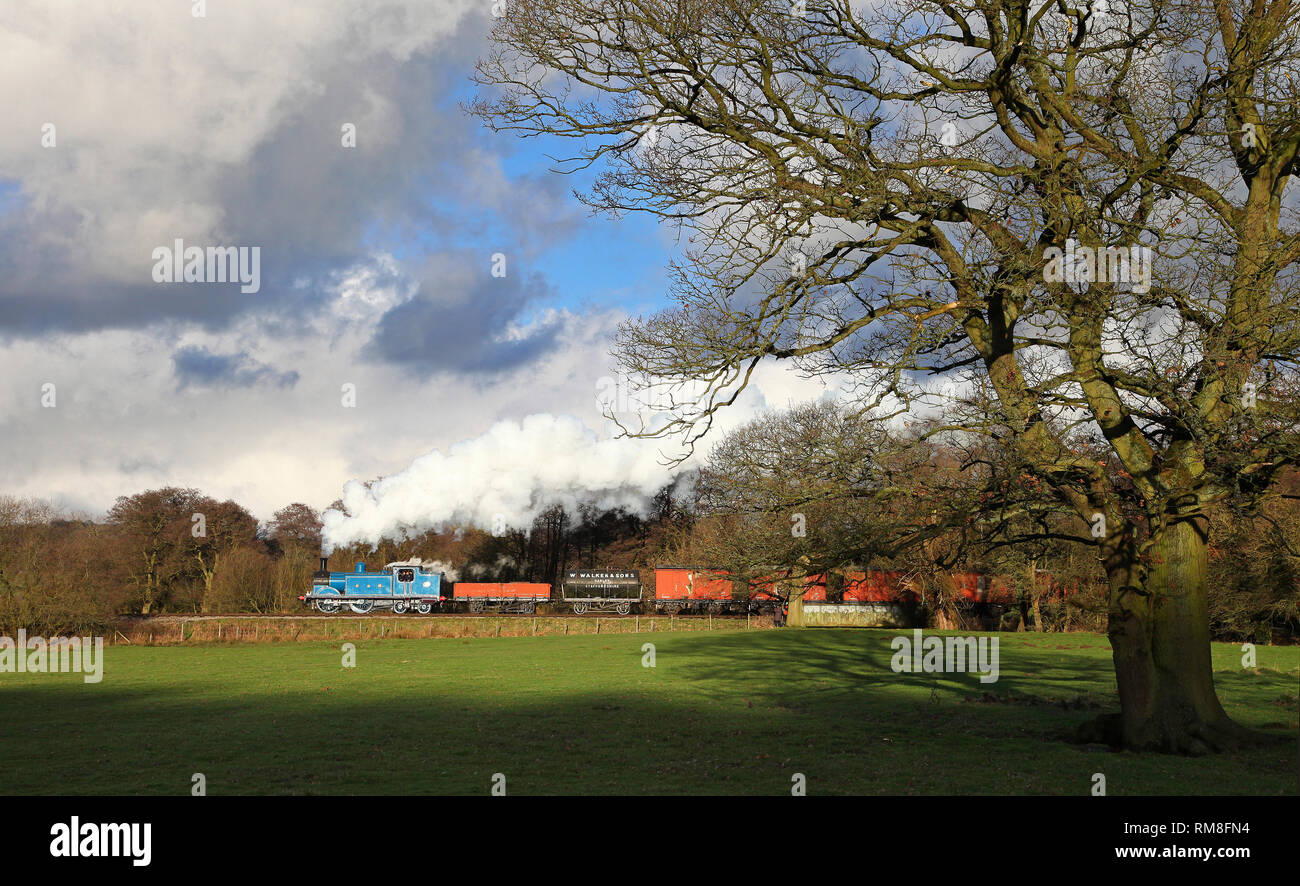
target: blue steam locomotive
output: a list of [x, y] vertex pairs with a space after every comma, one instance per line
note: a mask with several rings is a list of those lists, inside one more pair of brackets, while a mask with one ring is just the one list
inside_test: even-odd
[[335, 613], [346, 606], [356, 613], [365, 614], [375, 609], [389, 609], [398, 614], [413, 610], [421, 614], [428, 614], [444, 600], [441, 595], [443, 574], [423, 564], [419, 558], [386, 564], [380, 572], [367, 572], [365, 562], [357, 562], [355, 572], [332, 572], [328, 570], [326, 558], [321, 558], [321, 570], [314, 573], [312, 591], [298, 598], [322, 613]]

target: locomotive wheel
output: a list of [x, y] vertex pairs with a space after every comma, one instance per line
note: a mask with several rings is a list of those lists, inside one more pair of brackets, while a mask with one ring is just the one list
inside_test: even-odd
[[721, 613], [722, 609], [722, 604], [715, 601], [708, 604], [708, 612], [712, 614], [717, 614]]
[[320, 600], [315, 602], [320, 612], [328, 614], [336, 613], [339, 608], [339, 604], [335, 602]]
[[574, 613], [579, 615], [587, 613], [588, 605], [585, 603], [573, 603], [573, 609]]
[[408, 608], [408, 603], [404, 601], [399, 601], [394, 603], [393, 608], [393, 612], [396, 614], [403, 614], [407, 612]]
[[631, 607], [629, 603], [619, 603], [616, 607], [616, 612], [621, 615], [626, 615], [630, 613]]
[[527, 602], [523, 604], [522, 611], [526, 614], [531, 614], [535, 612], [536, 607], [535, 603], [531, 602]]
[[427, 615], [431, 613], [433, 607], [431, 603], [422, 601], [415, 605], [417, 612], [422, 615]]
[[359, 600], [349, 603], [350, 607], [353, 612], [359, 614], [367, 614], [374, 608], [374, 601], [370, 600]]
[[480, 613], [484, 611], [484, 604], [478, 601], [471, 603], [470, 607], [470, 611], [476, 613]]

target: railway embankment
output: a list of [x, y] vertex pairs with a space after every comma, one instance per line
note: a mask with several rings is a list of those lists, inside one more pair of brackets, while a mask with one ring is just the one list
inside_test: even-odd
[[358, 640], [620, 634], [643, 634], [682, 632], [763, 630], [773, 628], [771, 615], [718, 616], [714, 615], [677, 616], [650, 614], [620, 616], [526, 615], [474, 615], [444, 614], [428, 616], [402, 615], [231, 615], [171, 615], [123, 618], [110, 623], [105, 634], [105, 643], [136, 645], [182, 645], [240, 643], [351, 641]]

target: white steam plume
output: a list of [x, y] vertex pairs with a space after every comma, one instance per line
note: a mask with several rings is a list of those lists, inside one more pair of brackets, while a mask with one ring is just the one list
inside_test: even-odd
[[459, 581], [459, 571], [449, 563], [442, 561], [435, 560], [433, 561], [423, 561], [422, 566], [429, 571], [442, 573], [446, 581], [454, 583]]
[[563, 505], [572, 510], [582, 501], [603, 508], [624, 507], [643, 514], [655, 493], [674, 477], [660, 462], [658, 448], [649, 441], [602, 439], [576, 418], [538, 414], [519, 422], [501, 421], [480, 437], [453, 445], [445, 453], [435, 450], [418, 458], [404, 471], [373, 483], [369, 488], [356, 479], [345, 484], [342, 500], [346, 513], [331, 509], [323, 513], [325, 550], [357, 542], [374, 544], [384, 537], [394, 538], [432, 528], [469, 525], [492, 531], [529, 526], [534, 518], [551, 506]]

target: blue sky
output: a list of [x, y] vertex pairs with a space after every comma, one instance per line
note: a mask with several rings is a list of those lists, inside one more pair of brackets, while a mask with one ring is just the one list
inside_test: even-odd
[[[0, 493], [48, 499], [66, 509], [101, 515], [117, 496], [165, 485], [191, 486], [247, 504], [261, 519], [294, 500], [322, 508], [338, 497], [346, 481], [399, 473], [420, 454], [479, 437], [498, 424], [537, 414], [574, 417], [596, 433], [609, 435], [597, 396], [617, 370], [608, 355], [619, 322], [668, 305], [666, 266], [678, 249], [674, 231], [641, 214], [595, 218], [571, 194], [587, 187], [597, 169], [566, 176], [549, 171], [571, 145], [492, 132], [460, 108], [474, 94], [473, 65], [487, 50], [488, 6], [476, 0], [336, 0], [283, 4], [226, 0], [198, 20], [185, 4], [148, 0], [109, 8], [66, 0], [9, 0], [0, 11], [0, 73], [12, 102], [0, 138], [0, 434], [8, 449], [0, 464]], [[154, 250], [180, 239], [190, 246], [258, 246], [262, 288], [251, 296], [223, 283], [160, 284], [152, 278]], [[489, 274], [494, 252], [507, 255], [507, 279]], [[344, 147], [340, 132], [349, 124], [357, 131], [356, 147]], [[55, 127], [55, 145], [42, 141], [47, 125]], [[41, 394], [56, 388], [57, 407]]]

